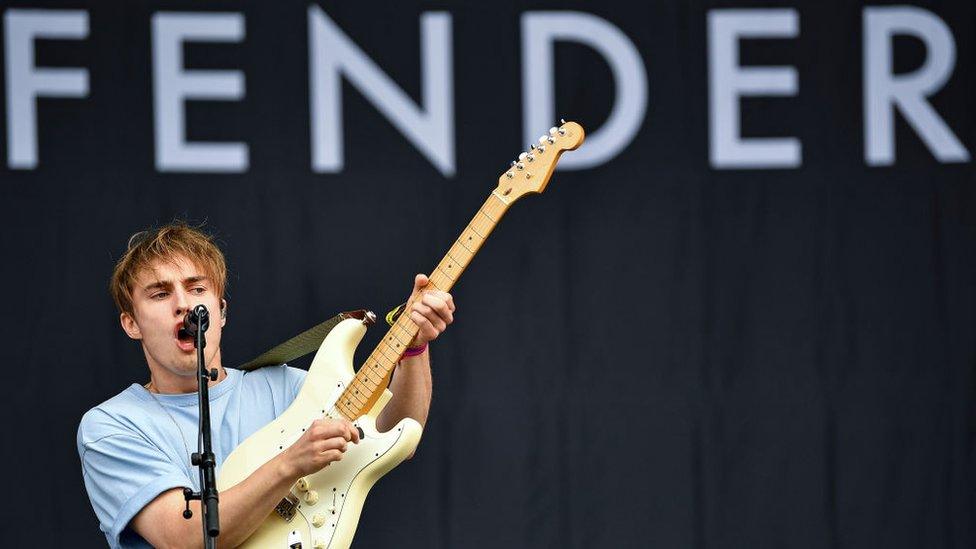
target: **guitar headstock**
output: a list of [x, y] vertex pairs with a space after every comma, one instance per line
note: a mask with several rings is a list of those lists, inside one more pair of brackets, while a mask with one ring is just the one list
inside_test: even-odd
[[513, 202], [525, 194], [543, 192], [549, 181], [558, 160], [563, 152], [577, 149], [583, 142], [585, 135], [583, 128], [576, 122], [561, 121], [561, 126], [548, 129], [548, 133], [540, 137], [537, 143], [530, 145], [530, 149], [521, 153], [516, 160], [512, 162], [508, 170], [499, 177], [499, 184], [494, 192], [506, 202]]

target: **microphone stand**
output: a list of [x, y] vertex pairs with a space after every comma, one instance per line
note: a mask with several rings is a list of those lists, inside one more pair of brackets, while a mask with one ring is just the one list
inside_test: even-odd
[[208, 549], [215, 549], [215, 539], [219, 534], [218, 494], [215, 477], [215, 457], [212, 451], [208, 382], [217, 379], [218, 373], [217, 369], [206, 370], [204, 354], [206, 343], [204, 332], [209, 328], [209, 313], [206, 307], [200, 304], [187, 313], [184, 323], [184, 330], [194, 336], [194, 343], [197, 351], [199, 420], [198, 451], [202, 442], [202, 451], [194, 452], [191, 456], [192, 465], [199, 467], [201, 492], [194, 492], [189, 488], [184, 488], [183, 492], [187, 507], [182, 514], [185, 519], [190, 519], [193, 515], [188, 506], [191, 500], [201, 500], [204, 546]]

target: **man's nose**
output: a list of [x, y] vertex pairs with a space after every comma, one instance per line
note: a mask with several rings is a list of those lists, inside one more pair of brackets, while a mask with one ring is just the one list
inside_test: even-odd
[[188, 312], [190, 308], [190, 304], [188, 299], [188, 295], [183, 290], [176, 290], [174, 296], [176, 299], [176, 310], [175, 312], [176, 316], [184, 316]]

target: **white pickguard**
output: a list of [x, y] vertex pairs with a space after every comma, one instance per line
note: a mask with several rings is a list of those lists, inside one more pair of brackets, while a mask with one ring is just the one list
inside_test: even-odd
[[[257, 530], [241, 547], [260, 549], [288, 549], [295, 540], [301, 541], [303, 549], [346, 548], [351, 544], [366, 495], [375, 482], [413, 452], [419, 441], [422, 429], [416, 421], [406, 418], [385, 434], [375, 430], [375, 417], [393, 394], [385, 390], [384, 395], [369, 413], [354, 422], [365, 434], [360, 443], [350, 444], [342, 459], [307, 477], [308, 487], [305, 491], [297, 483], [291, 492], [300, 500], [294, 517], [288, 522], [273, 511]], [[240, 482], [299, 438], [313, 420], [321, 418], [333, 405], [354, 375], [352, 367], [353, 354], [366, 329], [360, 320], [348, 319], [335, 326], [323, 342], [313, 361], [303, 386], [295, 400], [283, 414], [248, 438], [226, 458], [218, 475], [218, 490], [225, 490]]]

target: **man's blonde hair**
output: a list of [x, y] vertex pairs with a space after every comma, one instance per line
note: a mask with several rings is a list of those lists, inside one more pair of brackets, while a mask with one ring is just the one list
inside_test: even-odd
[[174, 261], [183, 256], [203, 270], [205, 275], [211, 280], [218, 298], [223, 298], [227, 279], [226, 263], [223, 254], [217, 246], [212, 236], [204, 233], [184, 221], [174, 221], [163, 226], [139, 232], [130, 237], [127, 250], [116, 264], [111, 278], [109, 288], [119, 312], [133, 314], [132, 293], [135, 282], [142, 271], [149, 268], [157, 260]]

